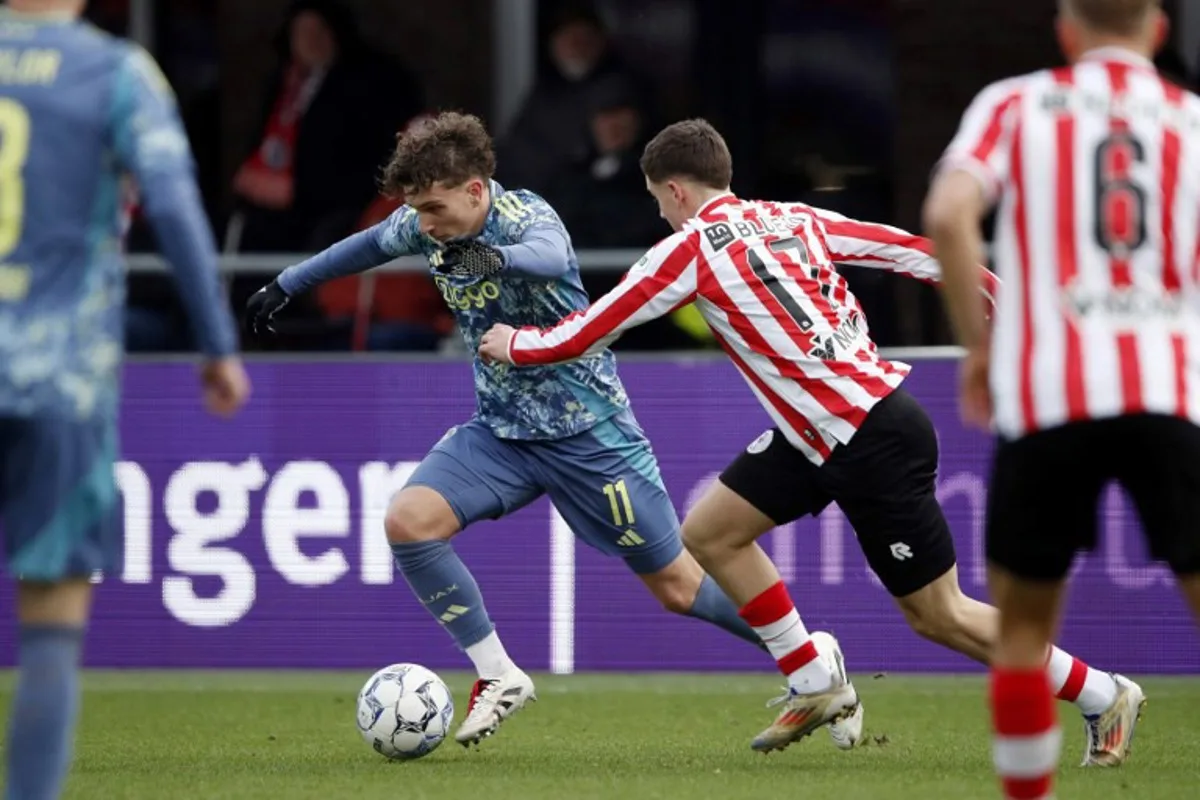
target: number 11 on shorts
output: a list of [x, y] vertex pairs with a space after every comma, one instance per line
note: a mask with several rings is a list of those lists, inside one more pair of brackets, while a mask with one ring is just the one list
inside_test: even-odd
[[631, 526], [636, 523], [632, 505], [624, 479], [606, 485], [602, 489], [609, 501], [615, 527]]

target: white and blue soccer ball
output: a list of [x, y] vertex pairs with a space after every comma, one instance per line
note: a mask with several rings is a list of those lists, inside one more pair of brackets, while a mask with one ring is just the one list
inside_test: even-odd
[[445, 683], [432, 671], [417, 664], [401, 663], [387, 666], [370, 677], [357, 697], [357, 724], [363, 739], [378, 752], [389, 759], [406, 760], [421, 758], [437, 748], [449, 732], [454, 714], [453, 698]]

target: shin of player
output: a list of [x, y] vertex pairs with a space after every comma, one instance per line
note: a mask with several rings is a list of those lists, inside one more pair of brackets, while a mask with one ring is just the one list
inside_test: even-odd
[[455, 552], [449, 540], [459, 529], [455, 516], [445, 500], [433, 490], [423, 487], [410, 487], [398, 495], [385, 518], [385, 530], [398, 567], [417, 599], [446, 630], [472, 662], [480, 679], [486, 681], [497, 679], [516, 667], [504, 648], [486, 611], [479, 588], [473, 576]]
[[448, 633], [473, 663], [478, 679], [473, 687], [469, 707], [474, 708], [481, 701], [495, 706], [502, 716], [518, 709], [528, 699], [536, 699], [532, 682], [508, 655], [487, 612], [477, 581], [451, 546], [450, 539], [461, 529], [457, 516], [445, 498], [433, 489], [423, 486], [410, 486], [401, 491], [393, 501], [385, 518], [385, 530], [398, 568], [418, 600]]
[[719, 482], [714, 484], [688, 515], [683, 524], [683, 538], [688, 549], [734, 602], [740, 605], [740, 614], [761, 638], [788, 683], [788, 693], [774, 702], [788, 704], [774, 724], [755, 737], [751, 748], [765, 752], [782, 749], [828, 723], [852, 719], [855, 724], [831, 731], [836, 745], [845, 748], [853, 746], [861, 734], [862, 709], [855, 690], [846, 674], [840, 649], [830, 636], [827, 653], [819, 652], [816, 637], [807, 630], [777, 570], [756, 540], [776, 525]]
[[18, 613], [20, 620], [18, 647], [18, 679], [11, 712], [8, 745], [9, 774], [6, 797], [11, 798], [57, 798], [61, 779], [70, 760], [74, 726], [79, 704], [79, 662], [84, 630], [90, 609], [91, 585], [87, 578], [58, 583], [23, 582], [18, 589]]
[[989, 589], [1001, 612], [1001, 627], [993, 655], [989, 691], [995, 729], [993, 757], [1006, 797], [1016, 800], [1035, 800], [1052, 796], [1053, 779], [1062, 746], [1062, 732], [1058, 724], [1053, 694], [1043, 654], [1054, 637], [1060, 611], [1061, 587], [1058, 583], [1033, 584], [1018, 588], [1014, 578], [1003, 569], [993, 565], [989, 572]]

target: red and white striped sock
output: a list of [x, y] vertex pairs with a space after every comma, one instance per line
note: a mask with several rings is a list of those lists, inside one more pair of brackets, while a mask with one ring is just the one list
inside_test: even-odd
[[739, 614], [758, 634], [793, 689], [802, 694], [818, 693], [829, 689], [833, 682], [832, 674], [818, 653], [782, 581], [780, 581], [757, 596], [740, 609]]
[[1002, 784], [1005, 798], [1009, 800], [1045, 800], [1053, 797], [1053, 781], [1061, 750], [1061, 731], [1057, 724], [1055, 704], [1045, 669], [1032, 670], [993, 668], [991, 675], [991, 702], [995, 734], [993, 748], [993, 760]]
[[1084, 662], [1056, 647], [1052, 647], [1047, 663], [1051, 689], [1057, 698], [1075, 704], [1085, 716], [1097, 716], [1110, 708], [1116, 699], [1118, 687], [1111, 675], [1091, 668]]

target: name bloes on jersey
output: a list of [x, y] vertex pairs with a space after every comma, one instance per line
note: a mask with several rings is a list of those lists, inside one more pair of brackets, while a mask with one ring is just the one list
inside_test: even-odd
[[11, 48], [0, 48], [0, 84], [35, 85], [49, 85], [57, 80], [62, 61], [62, 54], [58, 49], [38, 48], [15, 49]]

